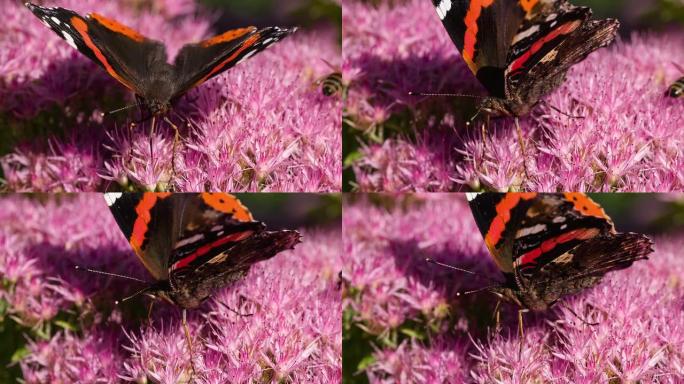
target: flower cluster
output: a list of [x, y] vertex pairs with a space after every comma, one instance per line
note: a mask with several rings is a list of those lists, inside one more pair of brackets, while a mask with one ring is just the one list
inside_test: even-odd
[[[525, 335], [522, 341], [518, 335], [516, 307], [503, 304], [501, 330], [495, 333], [493, 314], [496, 300], [487, 293], [459, 296], [457, 292], [485, 286], [489, 283], [466, 274], [426, 263], [426, 257], [498, 279], [497, 273], [463, 196], [443, 194], [419, 194], [409, 198], [385, 197], [346, 203], [344, 209], [344, 275], [348, 282], [343, 305], [345, 312], [345, 357], [353, 360], [350, 374], [360, 369], [374, 383], [425, 383], [436, 382], [519, 383], [540, 382], [591, 383], [614, 380], [628, 382], [674, 382], [684, 374], [681, 350], [684, 334], [684, 321], [679, 315], [682, 306], [684, 267], [679, 250], [684, 244], [681, 234], [655, 238], [655, 251], [648, 261], [639, 261], [628, 269], [607, 274], [597, 287], [567, 298], [547, 312], [524, 315]], [[360, 358], [349, 351], [367, 351]]]
[[344, 113], [349, 128], [364, 144], [354, 152], [345, 155], [354, 161], [355, 183], [363, 191], [443, 191], [468, 189], [553, 191], [562, 190], [597, 191], [670, 191], [684, 188], [683, 159], [684, 137], [684, 105], [679, 100], [663, 97], [667, 87], [682, 75], [672, 62], [684, 62], [684, 51], [671, 48], [684, 46], [684, 34], [674, 31], [658, 34], [641, 33], [594, 52], [584, 61], [571, 68], [563, 85], [543, 100], [530, 115], [520, 120], [523, 142], [521, 148], [513, 118], [495, 119], [488, 123], [477, 119], [471, 126], [466, 124], [476, 112], [478, 99], [463, 97], [411, 97], [408, 92], [451, 93], [470, 95], [487, 95], [459, 56], [458, 51], [441, 24], [431, 3], [423, 0], [381, 1], [376, 5], [356, 0], [345, 0], [344, 5], [344, 78], [350, 89]]
[[179, 308], [157, 303], [147, 319], [147, 299], [115, 307], [114, 302], [139, 286], [74, 270], [74, 264], [149, 280], [111, 216], [101, 196], [95, 193], [51, 198], [7, 197], [0, 200], [0, 220], [7, 224], [0, 229], [0, 281], [0, 299], [7, 307], [5, 321], [13, 321], [29, 334], [25, 357], [20, 360], [21, 372], [27, 383], [58, 382], [109, 382], [150, 380], [162, 383], [187, 382], [189, 378], [206, 383], [248, 383], [269, 377], [276, 381], [325, 383], [341, 381], [341, 301], [337, 274], [341, 267], [341, 239], [339, 231], [315, 230], [304, 231], [304, 242], [268, 261], [254, 265], [245, 279], [219, 292], [199, 310], [187, 312], [193, 351], [188, 350]]
[[[5, 152], [0, 161], [7, 187], [12, 190], [51, 191], [86, 191], [110, 189], [127, 189], [195, 191], [205, 190], [310, 192], [339, 190], [341, 186], [341, 97], [323, 95], [317, 81], [340, 66], [339, 48], [333, 32], [302, 30], [246, 62], [194, 89], [176, 103], [168, 122], [161, 119], [142, 121], [136, 108], [103, 117], [103, 113], [112, 111], [132, 102], [132, 95], [106, 73], [44, 26], [18, 1], [4, 1], [7, 17], [0, 29], [0, 121], [4, 127]], [[127, 25], [156, 40], [164, 41], [171, 61], [182, 45], [208, 36], [211, 18], [196, 9], [194, 2], [186, 0], [156, 0], [148, 6], [134, 7], [124, 0], [111, 2], [63, 0], [56, 5], [84, 13], [95, 11]], [[175, 140], [174, 126], [180, 130], [180, 140]]]

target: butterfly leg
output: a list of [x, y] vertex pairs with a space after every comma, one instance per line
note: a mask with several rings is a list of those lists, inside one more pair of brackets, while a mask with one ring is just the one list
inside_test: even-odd
[[153, 141], [154, 131], [155, 133], [156, 116], [153, 115], [151, 119], [149, 135], [149, 146], [151, 159], [152, 165], [154, 162]]
[[495, 324], [495, 333], [499, 333], [501, 329], [500, 322], [501, 303], [501, 299], [498, 299], [494, 310]]
[[173, 144], [172, 151], [172, 161], [171, 159], [172, 167], [172, 173], [171, 182], [175, 181], [176, 173], [176, 158], [177, 146], [180, 140], [180, 135], [178, 127], [166, 117], [164, 117], [164, 121], [172, 127], [175, 131]]
[[519, 342], [518, 359], [520, 359], [521, 358], [523, 345], [524, 341], [524, 334], [523, 317], [523, 313], [528, 312], [528, 310], [526, 309], [519, 309], [518, 312], [518, 320], [519, 334], [520, 344]]
[[566, 309], [575, 317], [586, 325], [591, 326], [595, 326], [600, 324], [598, 322], [594, 323], [590, 322], [586, 319], [581, 317], [573, 310], [570, 307], [563, 303], [562, 306], [562, 307]]
[[240, 317], [249, 317], [254, 315], [254, 313], [250, 313], [246, 314], [241, 313], [234, 309], [233, 309], [222, 302], [218, 301], [219, 304], [229, 311], [235, 314]]
[[520, 126], [518, 117], [515, 117], [515, 124], [519, 143], [519, 147], [520, 147], [523, 164], [525, 178], [529, 181], [529, 176], [527, 168], [527, 160], [525, 147], [523, 137], [522, 131]]
[[183, 308], [182, 317], [182, 321], [184, 329], [186, 340], [189, 350], [190, 360], [193, 377], [194, 376], [196, 375], [196, 373], [194, 365], [194, 360], [192, 344], [189, 328], [187, 322], [186, 313], [187, 315], [187, 310]]
[[148, 312], [147, 316], [148, 320], [148, 324], [150, 324], [151, 326], [152, 321], [151, 317], [152, 313], [152, 311], [155, 301], [153, 300], [151, 300], [148, 308]]

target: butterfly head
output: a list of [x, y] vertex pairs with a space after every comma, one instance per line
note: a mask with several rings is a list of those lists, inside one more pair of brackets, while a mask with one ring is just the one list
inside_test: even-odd
[[492, 288], [489, 290], [501, 300], [514, 304], [521, 308], [537, 312], [541, 312], [545, 311], [554, 305], [560, 298], [561, 294], [558, 292], [549, 292], [543, 297], [539, 296], [536, 290], [532, 289], [527, 289], [513, 288], [505, 284], [500, 286]]
[[152, 114], [156, 116], [160, 116], [165, 115], [171, 110], [172, 106], [170, 101], [167, 101], [155, 99], [145, 99], [145, 105]]

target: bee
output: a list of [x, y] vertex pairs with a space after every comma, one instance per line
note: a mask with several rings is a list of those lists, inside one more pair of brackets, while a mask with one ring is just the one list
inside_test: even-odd
[[[318, 80], [318, 84], [319, 84], [321, 88], [321, 92], [326, 96], [332, 96], [337, 95], [342, 93], [343, 89], [342, 76], [341, 72], [334, 72]], [[684, 83], [681, 84], [684, 86]]]
[[[680, 78], [675, 82], [675, 83], [670, 86], [666, 94], [668, 96], [674, 98], [680, 98], [684, 97], [684, 76]], [[680, 71], [684, 72], [684, 68], [674, 63], [673, 63]]]
[[674, 98], [677, 98], [684, 97], [684, 77], [679, 78], [675, 83], [670, 86], [667, 92], [667, 96]]
[[340, 96], [344, 94], [345, 88], [342, 77], [342, 73], [340, 67], [332, 64], [324, 60], [324, 61], [330, 68], [332, 72], [319, 78], [319, 79], [314, 82], [315, 87], [319, 87], [323, 95], [330, 97], [338, 95]]

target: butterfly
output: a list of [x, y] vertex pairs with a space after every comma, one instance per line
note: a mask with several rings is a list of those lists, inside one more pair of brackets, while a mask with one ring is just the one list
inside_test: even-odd
[[569, 68], [584, 59], [592, 52], [611, 43], [616, 35], [620, 23], [615, 19], [590, 20], [592, 13], [588, 7], [576, 7], [564, 0], [432, 0], [438, 15], [449, 35], [459, 50], [464, 61], [489, 94], [478, 108], [492, 116], [525, 116], [540, 102], [541, 98], [561, 85]]
[[186, 45], [179, 51], [172, 65], [168, 60], [165, 46], [160, 42], [148, 38], [128, 27], [96, 13], [89, 14], [84, 17], [70, 10], [58, 7], [52, 8], [42, 7], [29, 3], [24, 4], [46, 25], [73, 47], [105, 69], [110, 76], [135, 93], [139, 103], [154, 115], [165, 115], [170, 110], [173, 103], [188, 91], [240, 63], [296, 31], [296, 28], [267, 27], [260, 29], [249, 27], [231, 30], [222, 34], [200, 42]]
[[504, 277], [504, 282], [490, 290], [502, 299], [516, 304], [521, 308], [537, 311], [544, 311], [559, 301], [562, 297], [580, 292], [599, 283], [606, 273], [630, 267], [635, 261], [647, 259], [652, 250], [653, 242], [643, 234], [617, 232], [611, 219], [599, 205], [583, 193], [563, 193], [553, 194], [531, 193], [484, 193], [467, 195], [474, 219], [494, 260]]
[[249, 210], [234, 196], [224, 193], [194, 193], [190, 194], [154, 193], [106, 193], [104, 198], [117, 223], [136, 255], [155, 281], [141, 292], [163, 299], [184, 309], [197, 308], [216, 290], [239, 280], [245, 276], [254, 263], [270, 259], [282, 251], [294, 248], [302, 240], [299, 232], [292, 230], [266, 231], [264, 223], [254, 220]]

